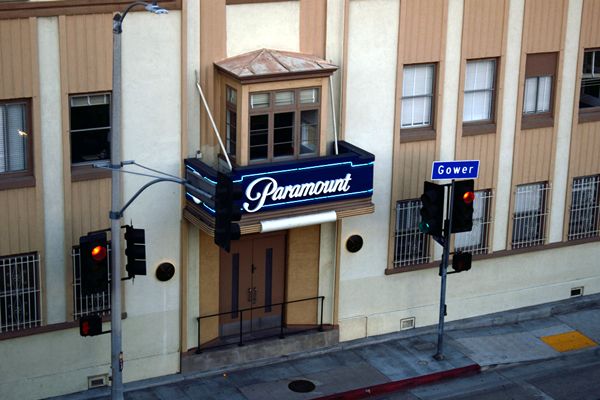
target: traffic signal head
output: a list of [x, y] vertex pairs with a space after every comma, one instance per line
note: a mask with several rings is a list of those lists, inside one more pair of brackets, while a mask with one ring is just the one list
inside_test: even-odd
[[454, 181], [453, 199], [452, 228], [451, 233], [465, 232], [472, 230], [473, 222], [473, 216], [475, 195], [474, 190], [474, 180]]
[[80, 265], [81, 293], [84, 295], [90, 295], [107, 291], [108, 287], [108, 253], [106, 232], [96, 232], [80, 237]]
[[445, 189], [443, 185], [439, 185], [426, 181], [424, 183], [424, 191], [421, 197], [422, 206], [420, 210], [421, 220], [419, 224], [419, 228], [421, 232], [435, 236], [442, 236], [443, 228], [443, 222], [444, 200]]
[[126, 230], [125, 234], [126, 246], [125, 253], [127, 260], [126, 268], [129, 277], [134, 277], [137, 275], [146, 275], [146, 263], [145, 240], [145, 233], [144, 229], [137, 229], [132, 226], [126, 225]]
[[472, 258], [472, 254], [467, 252], [456, 252], [453, 257], [452, 262], [452, 268], [457, 272], [467, 271], [471, 269]]
[[87, 315], [80, 317], [79, 322], [80, 332], [80, 336], [93, 336], [98, 335], [102, 333], [102, 320], [101, 316], [97, 315]]
[[217, 184], [215, 192], [215, 225], [214, 240], [216, 244], [228, 252], [230, 249], [230, 241], [237, 240], [241, 237], [240, 226], [236, 222], [241, 219], [241, 211], [238, 202], [242, 196], [241, 188], [236, 184], [232, 180], [227, 174], [219, 173], [217, 179]]

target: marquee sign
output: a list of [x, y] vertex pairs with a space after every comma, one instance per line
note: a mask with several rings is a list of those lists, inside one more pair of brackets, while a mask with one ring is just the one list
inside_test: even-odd
[[[243, 195], [239, 205], [243, 213], [254, 213], [329, 202], [371, 197], [373, 192], [373, 178], [374, 156], [348, 143], [339, 142], [340, 155], [323, 157], [234, 168], [230, 175], [234, 183], [241, 187]], [[186, 176], [196, 190], [188, 190], [186, 195], [189, 200], [208, 211], [210, 214], [214, 214], [214, 203], [212, 199], [216, 183], [216, 171], [196, 159], [185, 160]]]

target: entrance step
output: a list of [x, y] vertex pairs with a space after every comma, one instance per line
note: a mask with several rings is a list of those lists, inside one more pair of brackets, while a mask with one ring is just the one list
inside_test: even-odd
[[250, 365], [259, 365], [263, 363], [268, 363], [292, 359], [308, 352], [333, 346], [339, 343], [339, 332], [337, 328], [327, 327], [323, 332], [311, 331], [287, 336], [283, 339], [275, 338], [265, 339], [247, 343], [242, 346], [235, 345], [219, 348], [205, 350], [197, 355], [193, 350], [183, 354], [181, 361], [181, 373], [190, 376], [200, 376], [225, 371], [229, 371], [246, 367]]

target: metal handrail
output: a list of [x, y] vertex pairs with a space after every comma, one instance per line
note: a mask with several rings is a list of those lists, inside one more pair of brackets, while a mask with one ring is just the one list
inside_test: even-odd
[[238, 346], [244, 346], [243, 335], [244, 335], [243, 328], [243, 319], [242, 317], [244, 312], [260, 309], [267, 307], [274, 307], [281, 306], [280, 318], [280, 329], [279, 338], [282, 339], [285, 337], [284, 330], [284, 317], [287, 306], [289, 304], [314, 300], [320, 300], [320, 321], [318, 327], [318, 331], [323, 331], [323, 312], [325, 296], [316, 296], [312, 297], [277, 303], [266, 304], [242, 309], [234, 309], [227, 311], [197, 317], [198, 327], [198, 346], [196, 352], [198, 355], [201, 351], [201, 334], [200, 323], [202, 319], [211, 318], [234, 313], [239, 313], [240, 326]]

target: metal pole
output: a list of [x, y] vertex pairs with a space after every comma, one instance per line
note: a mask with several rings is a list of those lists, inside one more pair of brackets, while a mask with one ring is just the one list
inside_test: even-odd
[[446, 312], [446, 303], [445, 305], [447, 272], [449, 253], [450, 240], [451, 234], [454, 186], [454, 181], [453, 179], [450, 186], [448, 206], [446, 215], [447, 215], [444, 226], [444, 239], [443, 254], [439, 273], [441, 277], [440, 306], [439, 314], [438, 333], [437, 351], [433, 358], [439, 361], [444, 360], [443, 347], [444, 323], [444, 319]]
[[121, 15], [116, 13], [113, 20], [113, 67], [112, 76], [113, 82], [111, 124], [111, 165], [112, 169], [111, 190], [111, 211], [109, 216], [111, 220], [111, 297], [112, 301], [111, 308], [111, 367], [112, 371], [111, 400], [123, 400], [123, 387], [122, 376], [123, 362], [121, 330], [121, 274], [120, 223], [121, 217], [120, 212], [121, 182], [120, 178], [121, 142], [121, 33]]

